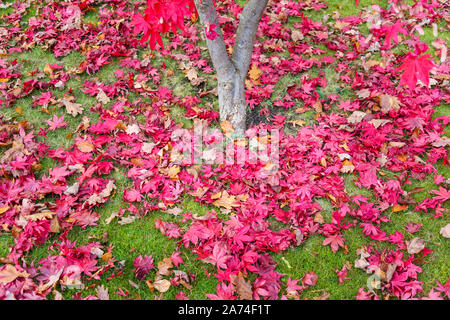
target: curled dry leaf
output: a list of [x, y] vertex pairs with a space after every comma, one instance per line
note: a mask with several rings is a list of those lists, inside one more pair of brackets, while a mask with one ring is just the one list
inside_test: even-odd
[[161, 261], [158, 264], [158, 274], [161, 275], [169, 276], [172, 272], [170, 270], [173, 266], [173, 264], [171, 258], [169, 257], [170, 258], [165, 258]]
[[15, 266], [11, 265], [12, 264], [7, 264], [0, 272], [0, 283], [2, 284], [6, 284], [11, 282], [15, 280], [20, 277], [25, 277], [25, 278], [29, 277], [29, 275], [26, 271], [21, 272], [16, 269]]
[[109, 297], [108, 289], [106, 288], [102, 285], [98, 286], [97, 286], [96, 290], [98, 298], [101, 300], [107, 300], [111, 299]]
[[83, 141], [77, 145], [77, 147], [81, 152], [86, 153], [92, 152], [94, 149], [94, 145], [92, 143], [85, 141]]
[[169, 281], [165, 279], [160, 279], [162, 280], [158, 280], [153, 283], [153, 287], [160, 292], [163, 293], [168, 291], [171, 285], [170, 281]]
[[441, 228], [440, 233], [442, 236], [446, 238], [450, 238], [450, 223], [445, 226], [446, 227]]
[[425, 247], [425, 240], [424, 240], [420, 238], [416, 237], [412, 240], [407, 242], [407, 250], [409, 254], [416, 254], [422, 251]]

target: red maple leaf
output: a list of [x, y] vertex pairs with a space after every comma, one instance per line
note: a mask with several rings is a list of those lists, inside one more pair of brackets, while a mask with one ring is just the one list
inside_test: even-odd
[[384, 44], [388, 47], [392, 46], [391, 45], [391, 40], [392, 38], [397, 45], [398, 43], [398, 33], [403, 33], [406, 37], [408, 34], [407, 30], [402, 27], [405, 23], [403, 22], [397, 21], [395, 24], [387, 26], [383, 26], [382, 29], [386, 35]]
[[334, 234], [325, 239], [322, 244], [323, 246], [330, 244], [332, 252], [336, 253], [339, 248], [340, 245], [340, 247], [344, 247], [344, 241], [345, 239], [339, 234]]
[[450, 199], [450, 190], [446, 190], [445, 188], [441, 187], [439, 187], [439, 190], [431, 190], [431, 194], [432, 193], [437, 195], [438, 196], [433, 199], [445, 201], [449, 199]]
[[56, 114], [54, 114], [52, 119], [47, 120], [46, 122], [49, 126], [49, 130], [53, 131], [59, 128], [63, 128], [67, 126], [67, 123], [64, 122], [64, 115], [62, 115], [59, 119]]
[[219, 268], [226, 269], [227, 267], [226, 263], [230, 257], [227, 253], [226, 255], [227, 251], [223, 245], [217, 244], [213, 247], [213, 251], [211, 255], [210, 255], [208, 259]]
[[156, 268], [153, 264], [153, 260], [154, 262], [152, 255], [148, 256], [146, 254], [143, 258], [142, 255], [138, 255], [140, 256], [136, 257], [133, 264], [136, 277], [141, 281], [143, 281], [151, 269]]
[[429, 54], [423, 55], [408, 53], [403, 63], [398, 70], [405, 70], [401, 77], [400, 85], [407, 85], [411, 91], [416, 85], [419, 79], [424, 85], [429, 86], [429, 72], [435, 65], [431, 58]]

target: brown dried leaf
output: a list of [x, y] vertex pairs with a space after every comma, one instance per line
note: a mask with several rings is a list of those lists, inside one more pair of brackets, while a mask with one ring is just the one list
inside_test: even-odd
[[398, 111], [400, 108], [401, 103], [400, 102], [397, 97], [386, 94], [384, 94], [380, 96], [380, 102], [381, 110], [383, 113], [387, 113], [392, 110]]
[[7, 264], [4, 269], [0, 271], [0, 283], [2, 284], [6, 284], [11, 282], [20, 277], [27, 277], [30, 275], [26, 272], [19, 272], [13, 265], [9, 264]]
[[160, 292], [163, 293], [168, 291], [171, 285], [170, 281], [169, 281], [165, 279], [160, 279], [162, 280], [158, 280], [153, 283], [153, 287]]
[[407, 242], [407, 250], [409, 254], [416, 254], [422, 251], [425, 247], [425, 240], [416, 237], [412, 240]]
[[102, 285], [98, 286], [97, 286], [96, 290], [98, 298], [101, 300], [109, 300], [109, 296], [108, 289], [106, 288]]
[[169, 257], [170, 258], [165, 258], [161, 261], [158, 264], [158, 272], [156, 272], [160, 275], [164, 275], [169, 276], [171, 273], [170, 269], [174, 266], [173, 265], [171, 258]]
[[441, 228], [440, 233], [442, 236], [446, 238], [450, 238], [450, 223], [445, 226], [446, 227]]
[[97, 95], [96, 96], [97, 101], [105, 105], [109, 103], [111, 101], [110, 99], [100, 87]]

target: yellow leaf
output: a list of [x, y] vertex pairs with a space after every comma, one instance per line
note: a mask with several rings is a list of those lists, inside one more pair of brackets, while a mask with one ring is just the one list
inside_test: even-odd
[[219, 199], [221, 197], [222, 193], [223, 192], [219, 192], [217, 193], [212, 195], [211, 198], [213, 200]]
[[349, 151], [350, 151], [350, 150], [346, 142], [343, 144], [339, 145], [340, 148], [341, 146], [344, 150]]
[[142, 166], [144, 163], [142, 158], [132, 158], [131, 161], [132, 164], [138, 167]]
[[26, 219], [34, 221], [48, 219], [48, 218], [52, 218], [56, 213], [57, 212], [44, 211], [46, 212], [35, 213], [37, 214], [27, 215], [23, 217], [26, 218]]
[[57, 233], [61, 232], [61, 226], [57, 216], [55, 215], [50, 222], [50, 229], [52, 233]]
[[10, 207], [8, 206], [4, 206], [0, 208], [0, 215], [4, 213], [10, 209]]
[[251, 70], [250, 68], [249, 75], [250, 79], [257, 81], [260, 77], [262, 73], [262, 70], [258, 68], [255, 64], [253, 64]]
[[227, 208], [225, 209], [231, 210], [232, 207], [237, 207], [241, 205], [237, 204], [236, 203], [236, 198], [235, 196], [231, 196], [226, 192], [228, 191], [223, 191], [221, 197], [212, 203], [216, 206], [219, 207]]

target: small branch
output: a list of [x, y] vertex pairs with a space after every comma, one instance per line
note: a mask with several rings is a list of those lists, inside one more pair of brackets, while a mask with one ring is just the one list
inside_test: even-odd
[[231, 61], [226, 49], [226, 47], [221, 29], [220, 29], [218, 17], [212, 0], [195, 0], [195, 5], [197, 9], [199, 15], [200, 21], [203, 26], [207, 24], [213, 24], [218, 26], [215, 29], [215, 31], [218, 35], [215, 40], [213, 40], [206, 38], [207, 44], [212, 61], [213, 64], [219, 78], [220, 77], [225, 76], [235, 72], [236, 70]]
[[242, 78], [246, 76], [251, 60], [256, 33], [261, 19], [269, 0], [249, 0], [241, 14], [233, 52], [231, 59], [234, 65], [238, 70]]

